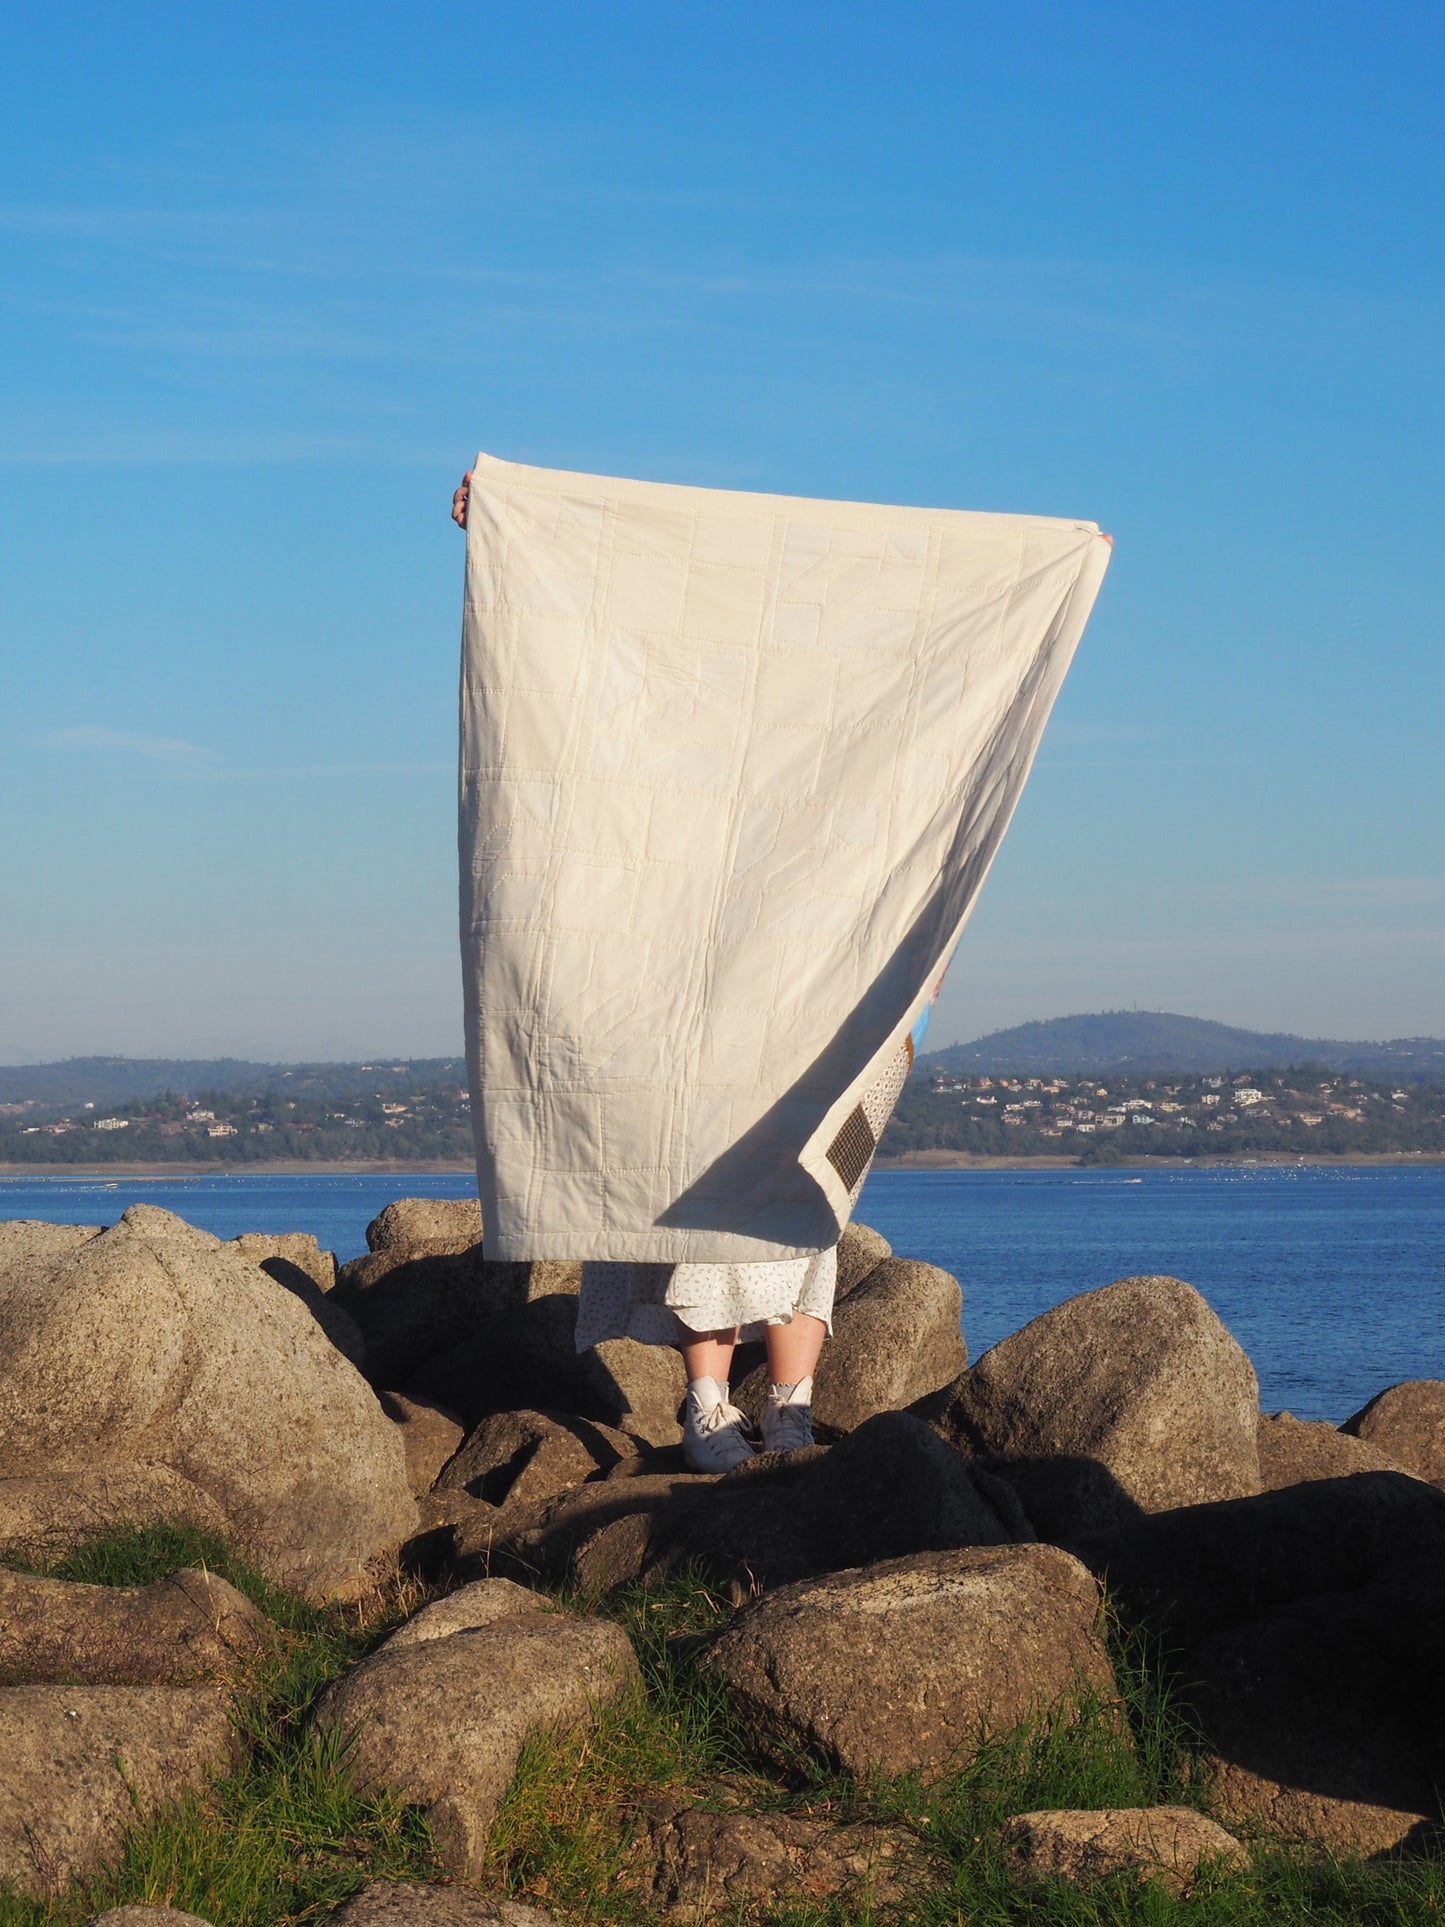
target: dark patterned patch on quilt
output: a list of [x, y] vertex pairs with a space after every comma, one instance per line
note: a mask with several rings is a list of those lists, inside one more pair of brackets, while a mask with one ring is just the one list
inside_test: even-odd
[[864, 1174], [876, 1148], [877, 1140], [860, 1104], [843, 1123], [829, 1148], [827, 1156], [846, 1190], [851, 1191]]

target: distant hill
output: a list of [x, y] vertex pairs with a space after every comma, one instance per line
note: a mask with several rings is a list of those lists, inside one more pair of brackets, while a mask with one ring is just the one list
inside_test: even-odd
[[1316, 1064], [1348, 1074], [1419, 1081], [1445, 1078], [1445, 1040], [1430, 1038], [1397, 1039], [1384, 1042], [1345, 1042], [1286, 1034], [1257, 1033], [1198, 1018], [1163, 1012], [1115, 1011], [1031, 1022], [920, 1056], [922, 1069], [986, 1075], [1102, 1074], [1141, 1075], [1216, 1073]]
[[[1416, 1082], [1445, 1079], [1445, 1039], [1419, 1038], [1376, 1042], [1347, 1042], [1254, 1032], [1169, 1013], [1119, 1011], [1032, 1022], [920, 1056], [921, 1069], [961, 1074], [1014, 1075], [1074, 1074], [1159, 1075], [1271, 1069], [1309, 1063], [1350, 1074]], [[241, 1097], [277, 1093], [291, 1097], [336, 1100], [378, 1095], [404, 1083], [412, 1090], [454, 1089], [467, 1081], [462, 1056], [447, 1058], [378, 1058], [365, 1063], [261, 1063], [238, 1059], [186, 1060], [93, 1057], [0, 1068], [0, 1105], [29, 1104], [32, 1118], [160, 1096], [167, 1092], [195, 1098], [206, 1092]]]

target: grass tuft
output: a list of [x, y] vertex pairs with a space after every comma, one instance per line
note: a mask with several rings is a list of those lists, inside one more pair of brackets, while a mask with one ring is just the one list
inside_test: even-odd
[[32, 1568], [44, 1575], [72, 1582], [113, 1587], [145, 1587], [184, 1567], [201, 1568], [215, 1572], [252, 1596], [267, 1589], [267, 1583], [258, 1572], [232, 1553], [217, 1535], [189, 1524], [159, 1524], [110, 1528], [62, 1556]]
[[541, 1734], [528, 1741], [491, 1836], [488, 1861], [508, 1890], [602, 1923], [650, 1920], [626, 1884], [638, 1813], [649, 1798], [698, 1794], [719, 1779], [757, 1774], [720, 1682], [698, 1672], [687, 1657], [696, 1643], [728, 1621], [728, 1602], [692, 1570], [659, 1589], [632, 1587], [597, 1601], [564, 1596], [563, 1604], [612, 1616], [629, 1633], [642, 1676], [633, 1691], [601, 1712], [596, 1728], [579, 1742]]

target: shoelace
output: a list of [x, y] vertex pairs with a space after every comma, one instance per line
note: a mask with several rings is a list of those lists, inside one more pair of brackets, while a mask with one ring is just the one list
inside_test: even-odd
[[696, 1428], [702, 1435], [709, 1435], [732, 1426], [745, 1424], [745, 1416], [739, 1409], [719, 1400], [716, 1405], [704, 1411], [696, 1408]]

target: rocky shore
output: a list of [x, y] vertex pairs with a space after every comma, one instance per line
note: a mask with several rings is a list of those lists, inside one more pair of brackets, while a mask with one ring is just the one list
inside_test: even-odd
[[[1191, 1804], [1015, 1813], [1000, 1834], [1020, 1880], [1096, 1881], [1129, 1869], [1184, 1893], [1200, 1868], [1238, 1864], [1259, 1840], [1344, 1858], [1392, 1855], [1437, 1841], [1445, 1763], [1445, 1382], [1387, 1387], [1340, 1427], [1261, 1412], [1252, 1364], [1196, 1291], [1169, 1276], [1134, 1277], [1067, 1301], [968, 1363], [958, 1280], [854, 1224], [840, 1242], [836, 1331], [816, 1375], [816, 1447], [712, 1477], [687, 1474], [680, 1453], [678, 1355], [621, 1340], [574, 1354], [579, 1266], [486, 1262], [476, 1205], [399, 1199], [369, 1226], [367, 1255], [340, 1267], [305, 1235], [218, 1239], [153, 1206], [135, 1205], [111, 1228], [0, 1222], [0, 1878], [25, 1895], [57, 1896], [115, 1864], [138, 1817], [234, 1768], [247, 1739], [227, 1708], [273, 1628], [251, 1600], [205, 1569], [127, 1589], [44, 1576], [64, 1554], [106, 1532], [178, 1522], [217, 1536], [292, 1596], [360, 1602], [405, 1573], [416, 1609], [313, 1699], [310, 1728], [342, 1749], [350, 1780], [424, 1810], [442, 1867], [465, 1885], [372, 1884], [340, 1908], [337, 1927], [529, 1927], [537, 1909], [487, 1893], [489, 1841], [524, 1750], [542, 1734], [582, 1734], [645, 1689], [635, 1643], [599, 1601], [692, 1577], [729, 1609], [679, 1660], [732, 1707], [758, 1770], [784, 1789], [806, 1771], [939, 1782], [1001, 1736], [1092, 1707], [1122, 1733], [1119, 1642], [1149, 1642], [1193, 1733]], [[926, 1841], [791, 1807], [741, 1813], [723, 1786], [630, 1817], [628, 1876], [658, 1918], [761, 1918], [789, 1892], [844, 1900], [931, 1878]], [[765, 1390], [761, 1352], [737, 1359], [736, 1401], [754, 1412]]]

